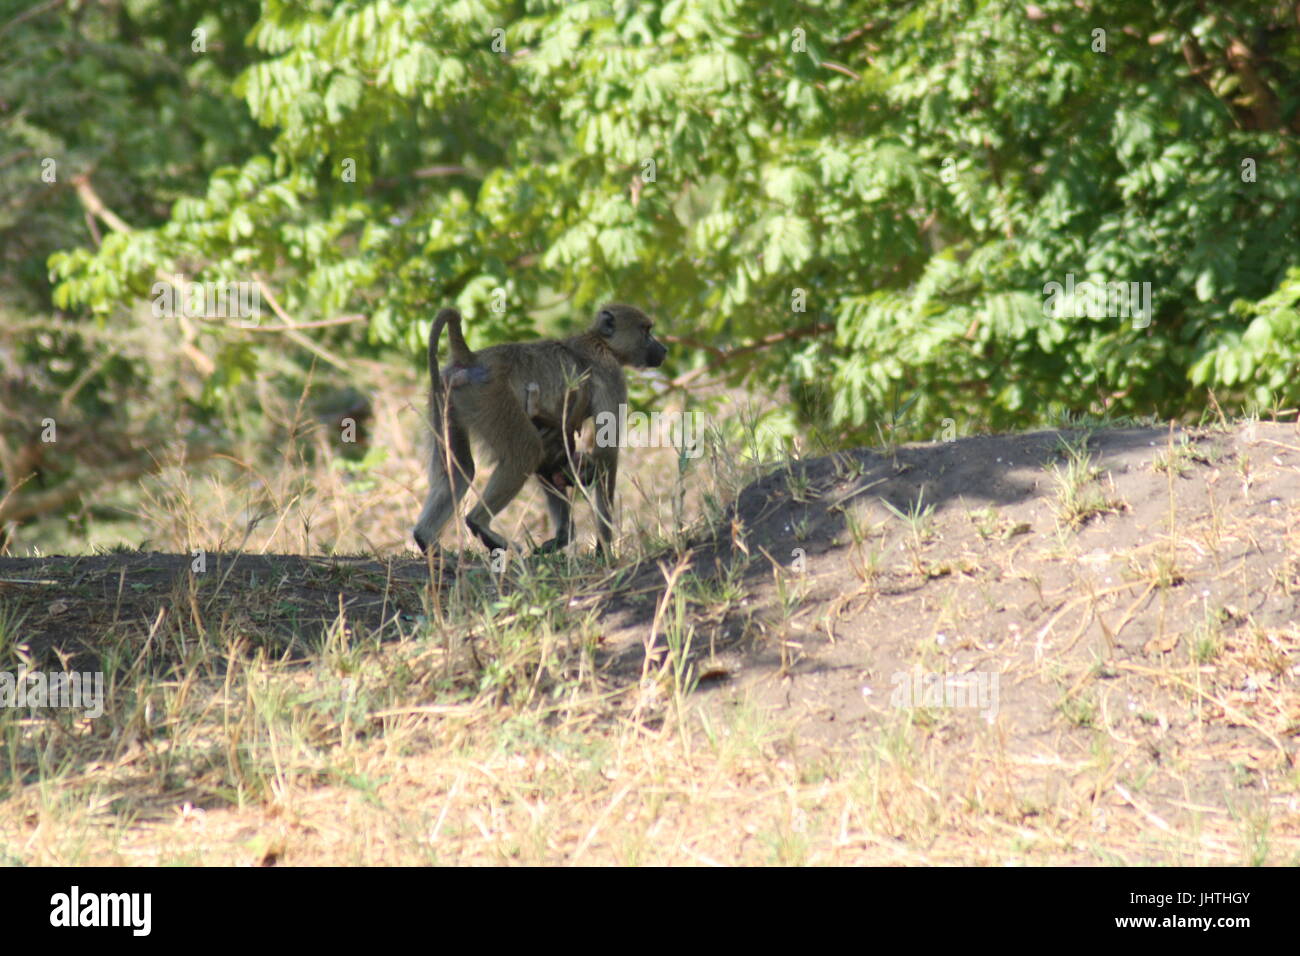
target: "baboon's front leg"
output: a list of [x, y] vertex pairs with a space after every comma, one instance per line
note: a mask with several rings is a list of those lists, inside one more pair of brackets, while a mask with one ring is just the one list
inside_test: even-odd
[[594, 510], [596, 515], [598, 535], [597, 550], [602, 553], [610, 553], [614, 529], [613, 518], [613, 502], [618, 463], [618, 447], [608, 448], [597, 447], [592, 454], [595, 473], [594, 490]]
[[542, 554], [564, 549], [571, 541], [573, 532], [572, 509], [570, 499], [564, 489], [556, 487], [546, 481], [541, 481], [545, 496], [553, 530], [553, 537], [536, 548], [534, 553]]

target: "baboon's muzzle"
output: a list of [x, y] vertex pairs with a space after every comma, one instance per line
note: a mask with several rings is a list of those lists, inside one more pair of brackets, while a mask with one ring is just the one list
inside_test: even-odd
[[651, 345], [646, 354], [646, 367], [657, 367], [662, 365], [667, 353], [667, 348], [656, 340], [652, 340]]

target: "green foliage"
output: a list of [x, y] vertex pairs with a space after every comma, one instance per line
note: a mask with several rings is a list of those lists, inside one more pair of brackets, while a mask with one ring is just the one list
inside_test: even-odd
[[[90, 176], [106, 206], [135, 226], [152, 226], [166, 220], [170, 203], [204, 184], [213, 168], [267, 148], [268, 141], [230, 91], [234, 77], [249, 64], [251, 52], [242, 48], [241, 37], [257, 19], [256, 0], [233, 0], [216, 5], [194, 0], [143, 0], [106, 4], [71, 1], [63, 4], [7, 4], [0, 7], [0, 249], [1, 303], [35, 311], [50, 302], [46, 257], [57, 248], [89, 243], [85, 215], [71, 186], [76, 176]], [[86, 293], [97, 302], [125, 298], [127, 283], [103, 281]], [[202, 27], [206, 52], [195, 53], [192, 30]], [[151, 251], [145, 238], [134, 254]]]
[[[1300, 399], [1296, 300], [1300, 293], [1300, 176], [1297, 168], [1300, 44], [1290, 13], [1259, 3], [1134, 0], [1091, 7], [1068, 0], [889, 0], [808, 7], [729, 0], [670, 0], [664, 3], [458, 0], [266, 0], [246, 36], [248, 62], [230, 89], [269, 138], [266, 148], [220, 149], [227, 131], [211, 124], [197, 131], [211, 172], [204, 187], [176, 197], [164, 222], [142, 214], [134, 232], [51, 258], [59, 307], [108, 315], [148, 293], [157, 273], [190, 270], [205, 280], [266, 276], [298, 321], [364, 312], [371, 342], [419, 352], [434, 308], [453, 301], [467, 313], [471, 341], [528, 334], [536, 316], [559, 304], [572, 322], [615, 296], [649, 306], [667, 330], [706, 344], [766, 342], [723, 363], [721, 373], [766, 388], [788, 384], [797, 411], [845, 438], [871, 437], [900, 392], [916, 398], [907, 418], [929, 433], [945, 418], [999, 429], [1043, 421], [1063, 411], [1180, 414], [1199, 407], [1209, 386], [1227, 402]], [[1044, 307], [1046, 283], [1151, 283], [1151, 322], [1088, 313], [1077, 296], [1054, 314]], [[95, 95], [166, 143], [165, 113], [151, 121], [128, 85]], [[157, 200], [171, 189], [157, 178], [162, 157], [145, 148], [128, 162], [129, 178]], [[200, 4], [134, 4], [184, 36], [181, 24], [219, 16]], [[200, 56], [188, 70], [214, 95], [224, 92]], [[62, 134], [69, 147], [94, 138], [91, 117]], [[674, 372], [706, 359], [675, 348]], [[86, 68], [121, 79], [121, 67]]]
[[[253, 59], [240, 40], [258, 18], [257, 0], [231, 0], [215, 6], [196, 0], [133, 0], [111, 4], [69, 0], [63, 3], [0, 3], [0, 383], [16, 382], [16, 402], [1, 392], [0, 441], [21, 445], [44, 415], [112, 422], [113, 433], [145, 431], [145, 420], [165, 420], [172, 436], [186, 430], [176, 413], [199, 388], [172, 388], [175, 369], [159, 368], [157, 343], [176, 339], [172, 329], [158, 336], [131, 308], [153, 280], [156, 267], [166, 262], [164, 234], [158, 230], [189, 193], [204, 189], [214, 168], [269, 149], [271, 140], [230, 92], [234, 79]], [[129, 236], [114, 233], [104, 221], [89, 217], [74, 185], [83, 176], [111, 214], [140, 229]], [[91, 306], [99, 321], [85, 323], [83, 306]], [[51, 267], [56, 283], [63, 274], [76, 280], [52, 289]], [[218, 344], [218, 371], [231, 375]], [[201, 27], [205, 52], [194, 50]], [[58, 310], [78, 310], [74, 317], [49, 314]], [[146, 387], [157, 408], [141, 399]], [[8, 482], [27, 476], [4, 474]]]

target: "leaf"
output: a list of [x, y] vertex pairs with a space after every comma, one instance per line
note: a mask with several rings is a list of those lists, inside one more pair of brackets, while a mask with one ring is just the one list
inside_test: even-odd
[[789, 269], [798, 269], [812, 256], [813, 244], [811, 230], [807, 221], [795, 216], [773, 216], [767, 223], [767, 242], [764, 249], [763, 267], [766, 274], [770, 275]]

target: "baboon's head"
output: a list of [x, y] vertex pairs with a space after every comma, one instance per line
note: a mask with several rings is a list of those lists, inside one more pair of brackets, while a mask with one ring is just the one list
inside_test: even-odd
[[653, 323], [642, 311], [632, 306], [619, 304], [608, 304], [599, 309], [593, 329], [605, 342], [622, 364], [643, 368], [660, 366], [666, 356], [666, 347], [655, 339], [651, 331]]

